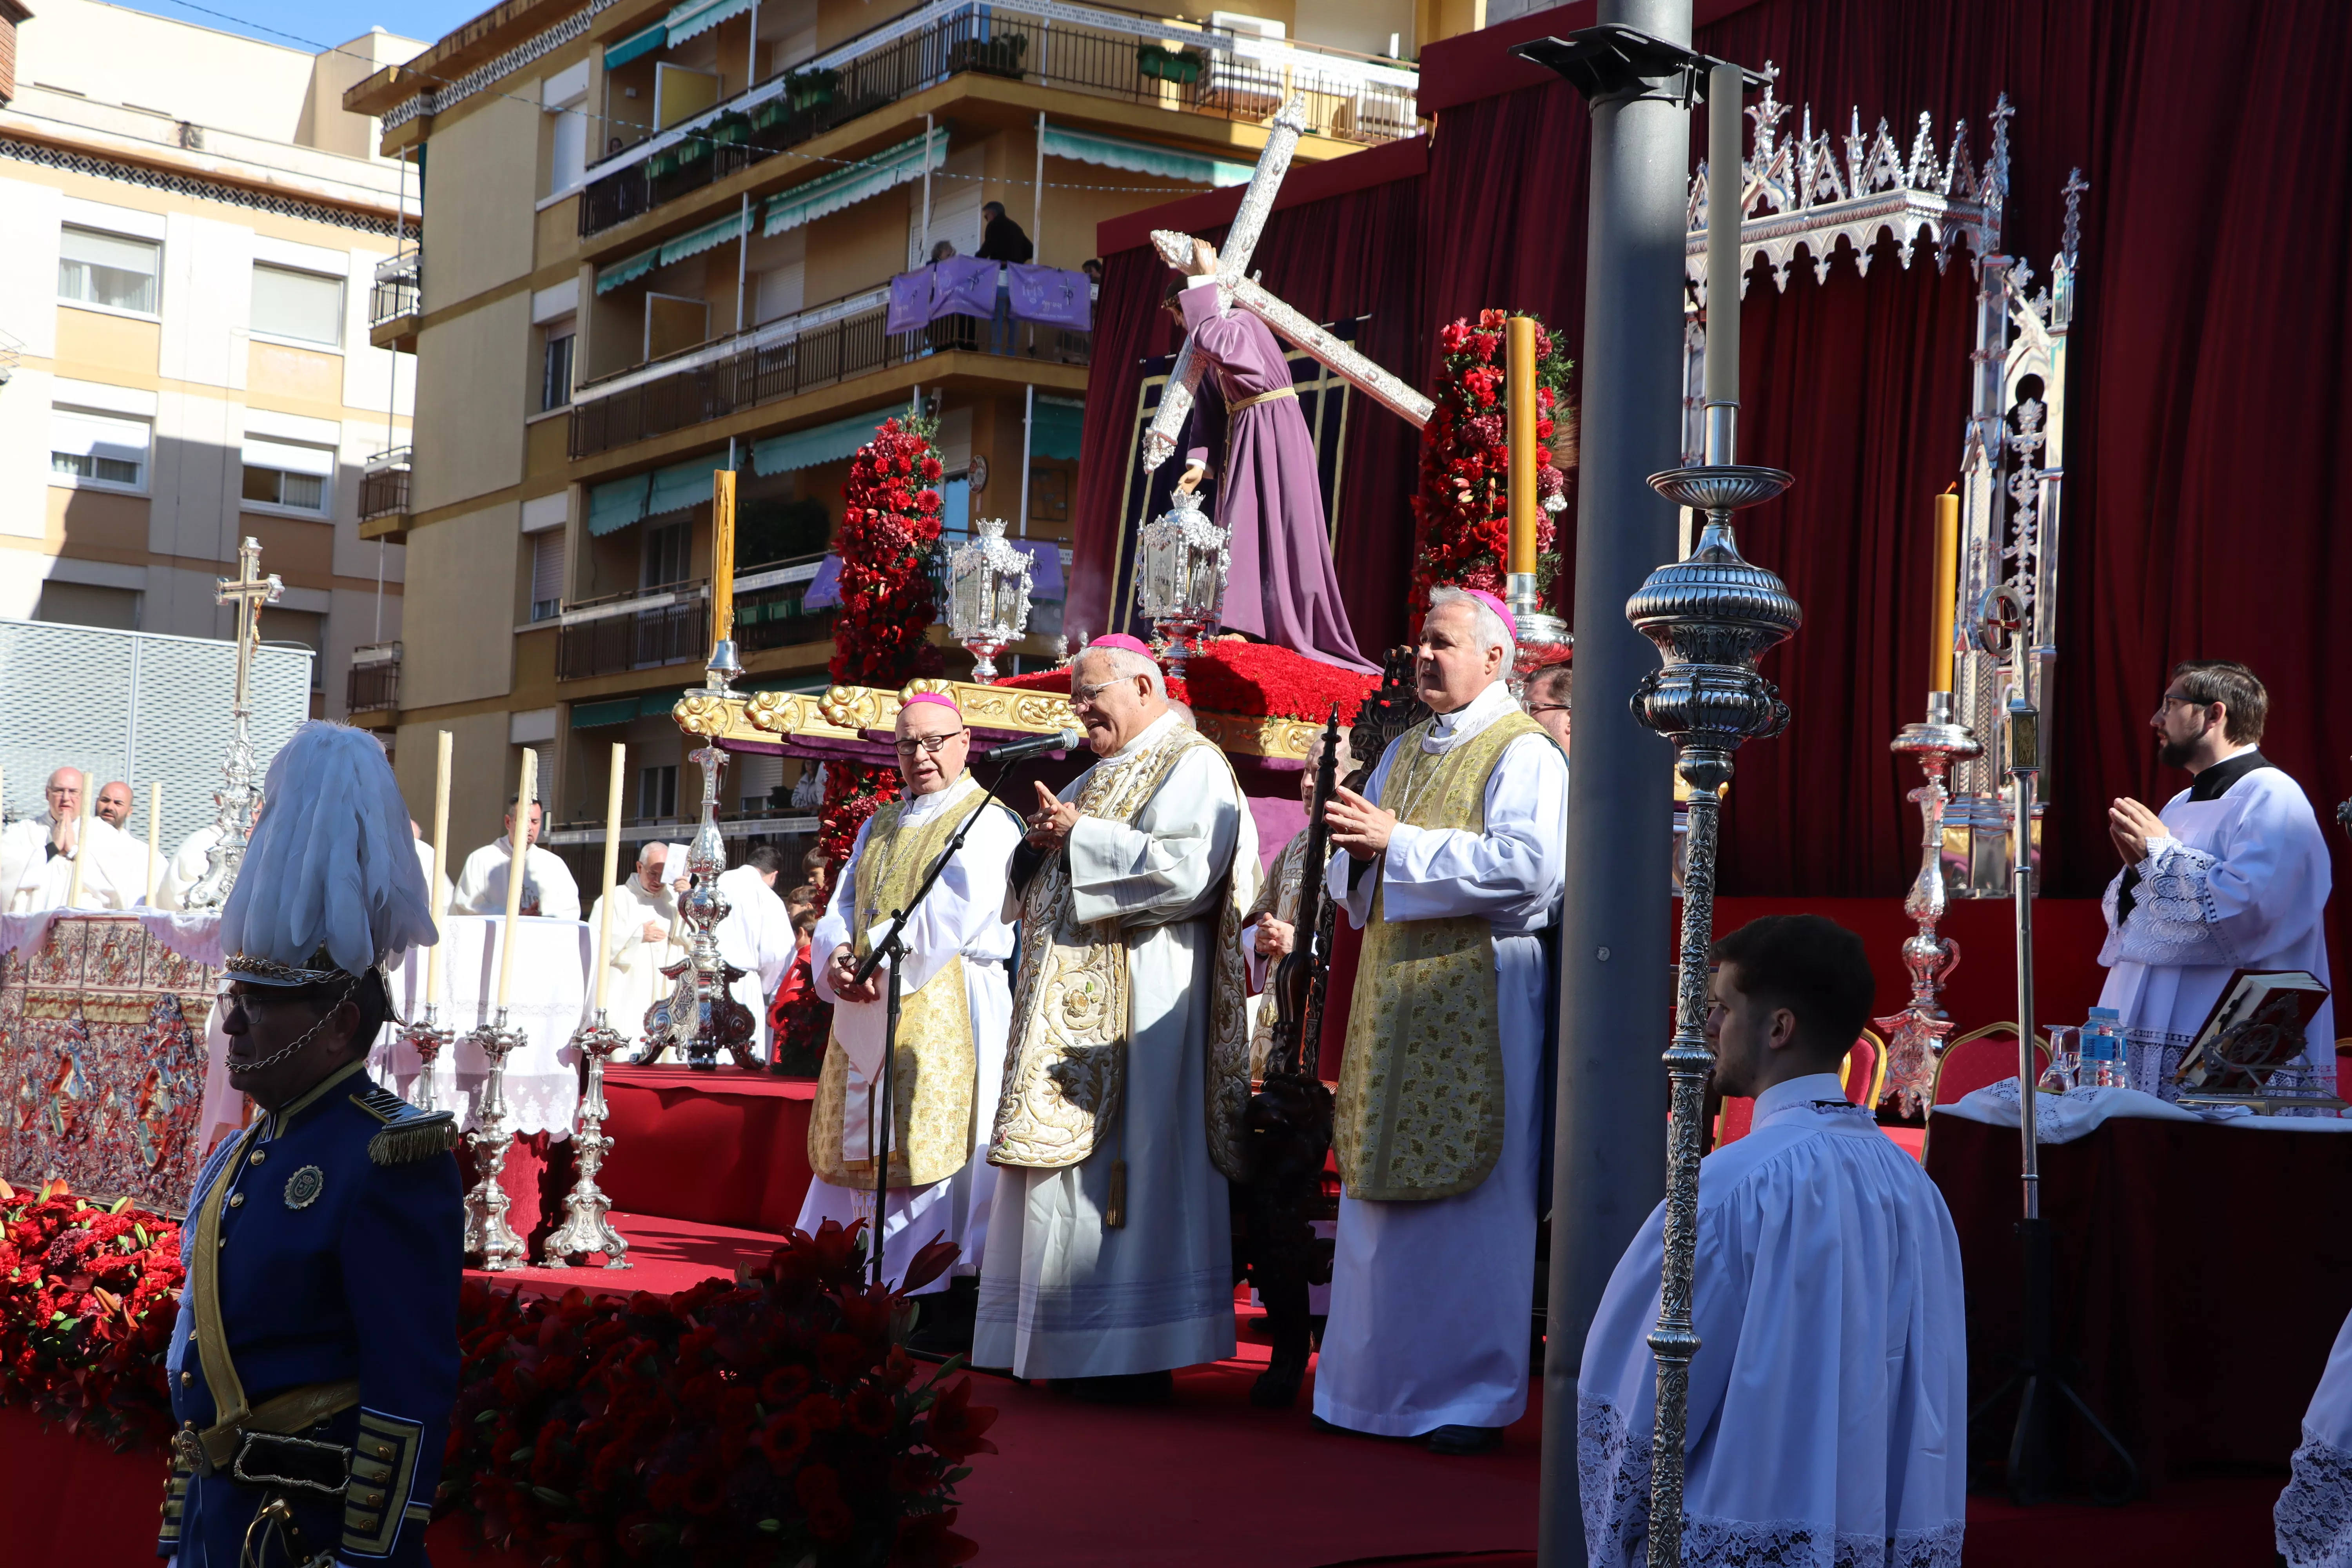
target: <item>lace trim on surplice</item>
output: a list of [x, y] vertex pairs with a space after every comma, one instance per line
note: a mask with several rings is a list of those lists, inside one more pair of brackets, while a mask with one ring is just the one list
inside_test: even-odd
[[2302, 1428], [2303, 1442], [2292, 1458], [2292, 1477], [2273, 1508], [2275, 1545], [2290, 1568], [2352, 1568], [2352, 1453], [2326, 1442], [2309, 1426]]

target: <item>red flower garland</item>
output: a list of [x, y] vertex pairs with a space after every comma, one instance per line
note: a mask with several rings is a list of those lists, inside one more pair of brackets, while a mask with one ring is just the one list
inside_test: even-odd
[[[1423, 434], [1418, 492], [1414, 498], [1415, 556], [1409, 597], [1412, 625], [1417, 630], [1433, 586], [1451, 583], [1504, 595], [1508, 566], [1508, 443], [1504, 359], [1508, 311], [1485, 309], [1475, 322], [1457, 319], [1440, 333], [1445, 358], [1435, 409]], [[1553, 509], [1565, 500], [1566, 477], [1554, 464], [1550, 447], [1571, 366], [1538, 318], [1536, 325], [1538, 489], [1544, 504], [1538, 520], [1538, 583], [1547, 598], [1559, 563]]]
[[94, 1206], [57, 1181], [28, 1195], [0, 1183], [0, 1403], [17, 1404], [117, 1450], [162, 1447], [173, 1432], [163, 1367], [183, 1276], [178, 1224], [121, 1201], [110, 1207]]

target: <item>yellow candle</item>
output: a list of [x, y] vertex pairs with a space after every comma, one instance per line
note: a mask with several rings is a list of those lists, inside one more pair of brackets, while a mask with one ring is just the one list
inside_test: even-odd
[[712, 595], [712, 637], [714, 644], [731, 637], [733, 616], [732, 600], [736, 528], [736, 472], [719, 469], [714, 473], [711, 589]]
[[615, 742], [612, 747], [607, 820], [603, 872], [604, 899], [595, 953], [592, 1016], [602, 1019], [609, 965], [611, 930], [616, 900], [613, 893], [616, 882], [626, 745]]
[[510, 852], [505, 916], [500, 933], [501, 945], [495, 1005], [502, 1014], [509, 1005], [517, 922], [520, 917], [530, 839], [530, 813], [536, 795], [537, 752], [527, 747], [522, 749], [514, 823], [509, 836]]
[[91, 835], [96, 789], [94, 772], [85, 770], [80, 798], [80, 811], [66, 909], [74, 910], [79, 907]]
[[1958, 496], [1948, 490], [1936, 499], [1933, 623], [1929, 690], [1938, 692], [1951, 692], [1953, 680], [1958, 536]]
[[157, 889], [160, 862], [160, 821], [162, 810], [162, 786], [159, 781], [151, 783], [147, 830], [147, 896], [152, 902]]
[[1531, 317], [1515, 316], [1507, 321], [1507, 363], [1510, 563], [1511, 574], [1532, 574], [1537, 571], [1538, 458], [1536, 447], [1537, 406], [1535, 322]]
[[436, 768], [432, 845], [433, 856], [428, 894], [428, 903], [436, 934], [436, 942], [426, 957], [424, 1000], [429, 1006], [437, 1001], [441, 977], [446, 967], [447, 900], [443, 892], [446, 885], [449, 806], [454, 735], [446, 730], [437, 732]]

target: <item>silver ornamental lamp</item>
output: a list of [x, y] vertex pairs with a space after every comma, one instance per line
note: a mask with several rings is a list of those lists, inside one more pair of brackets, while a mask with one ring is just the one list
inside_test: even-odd
[[1034, 563], [1030, 553], [1005, 540], [1006, 521], [999, 517], [977, 520], [973, 539], [946, 552], [949, 624], [954, 637], [974, 656], [973, 680], [992, 683], [999, 674], [993, 658], [1026, 632]]
[[1201, 651], [1203, 638], [1220, 624], [1223, 597], [1230, 568], [1230, 531], [1214, 523], [1202, 510], [1198, 491], [1177, 492], [1168, 511], [1140, 530], [1134, 594], [1137, 610], [1151, 622], [1156, 638], [1163, 645], [1171, 678], [1184, 679], [1186, 659]]
[[1775, 737], [1787, 724], [1789, 710], [1756, 668], [1762, 656], [1799, 629], [1802, 612], [1778, 575], [1740, 557], [1731, 530], [1733, 512], [1776, 499], [1794, 482], [1789, 472], [1736, 462], [1743, 159], [1739, 120], [1745, 72], [1737, 65], [1703, 59], [1690, 68], [1703, 76], [1709, 114], [1706, 463], [1652, 475], [1649, 483], [1667, 500], [1704, 515], [1705, 524], [1687, 558], [1654, 571], [1627, 605], [1628, 619], [1659, 651], [1663, 666], [1639, 681], [1631, 703], [1637, 721], [1672, 742], [1689, 798], [1675, 1027], [1664, 1059], [1672, 1089], [1660, 1313], [1649, 1340], [1657, 1365], [1648, 1549], [1649, 1568], [1678, 1568], [1682, 1562], [1683, 1505], [1689, 1368], [1700, 1343], [1692, 1321], [1704, 1092], [1713, 1062], [1704, 1034], [1721, 791], [1733, 773], [1732, 752], [1747, 740]]

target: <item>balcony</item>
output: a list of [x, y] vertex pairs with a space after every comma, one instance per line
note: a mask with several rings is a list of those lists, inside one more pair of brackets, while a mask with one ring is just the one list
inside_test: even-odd
[[404, 446], [370, 457], [364, 468], [360, 489], [359, 536], [363, 540], [376, 540], [390, 543], [404, 543], [409, 525], [413, 449]]
[[557, 679], [576, 680], [698, 661], [708, 655], [708, 584], [698, 580], [608, 595], [565, 607], [558, 620]]
[[354, 647], [347, 678], [347, 711], [355, 720], [370, 714], [388, 715], [396, 712], [403, 644], [395, 641]]
[[918, 331], [887, 332], [888, 289], [884, 285], [590, 382], [576, 389], [570, 424], [569, 456], [581, 458], [941, 353], [974, 353], [1005, 360], [1083, 366], [1089, 363], [1092, 333], [1020, 321], [994, 323], [968, 317], [944, 317]]
[[803, 601], [825, 558], [817, 554], [761, 566], [738, 574], [735, 584], [735, 640], [743, 653], [830, 640], [835, 616], [833, 607], [804, 609]]
[[1402, 63], [1245, 35], [1192, 21], [1055, 0], [935, 0], [676, 127], [646, 138], [593, 166], [579, 208], [580, 234], [592, 237], [961, 72], [977, 72], [1118, 100], [1237, 121], [1263, 121], [1293, 90], [1306, 95], [1309, 126], [1331, 137], [1369, 145], [1417, 134], [1417, 68]]
[[421, 311], [421, 247], [412, 247], [377, 263], [370, 303], [370, 334], [373, 346], [414, 353]]

